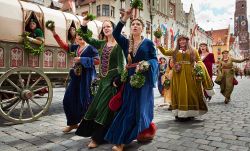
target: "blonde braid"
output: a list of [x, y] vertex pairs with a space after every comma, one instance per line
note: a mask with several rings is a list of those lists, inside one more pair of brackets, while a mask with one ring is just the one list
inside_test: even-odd
[[129, 53], [133, 52], [134, 46], [133, 48], [134, 44], [134, 40], [132, 34], [129, 39], [129, 47], [127, 61], [128, 59], [128, 64], [132, 64], [132, 61], [131, 54]]

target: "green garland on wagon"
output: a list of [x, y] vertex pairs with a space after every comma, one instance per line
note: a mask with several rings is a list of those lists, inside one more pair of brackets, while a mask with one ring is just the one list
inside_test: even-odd
[[[40, 55], [44, 50], [44, 44], [39, 45], [35, 44], [33, 44], [29, 41], [28, 36], [31, 34], [28, 32], [24, 32], [22, 36], [23, 36], [23, 44], [24, 50], [33, 55]], [[34, 46], [36, 47], [33, 47]]]
[[51, 30], [52, 32], [55, 28], [55, 22], [51, 20], [46, 21], [46, 25], [45, 23], [47, 29]]
[[143, 2], [140, 0], [132, 0], [131, 3], [131, 7], [136, 9], [143, 10]]

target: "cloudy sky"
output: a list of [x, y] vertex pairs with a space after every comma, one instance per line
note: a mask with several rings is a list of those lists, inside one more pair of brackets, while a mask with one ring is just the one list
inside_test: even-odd
[[[216, 29], [221, 29], [226, 28], [230, 23], [231, 31], [232, 32], [233, 32], [233, 28], [235, 5], [236, 0], [182, 0], [184, 8], [185, 11], [188, 12], [191, 4], [192, 2], [194, 9], [197, 23], [204, 29], [207, 30], [211, 30], [211, 28]], [[249, 31], [250, 29], [250, 0], [246, 0], [248, 1], [248, 9], [247, 11], [248, 15]]]

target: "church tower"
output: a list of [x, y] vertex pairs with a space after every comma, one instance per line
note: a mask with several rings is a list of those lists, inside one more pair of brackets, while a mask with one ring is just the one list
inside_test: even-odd
[[244, 54], [249, 52], [249, 35], [248, 28], [247, 11], [247, 0], [236, 0], [234, 19], [234, 35], [239, 37], [239, 44], [240, 50], [242, 50]]

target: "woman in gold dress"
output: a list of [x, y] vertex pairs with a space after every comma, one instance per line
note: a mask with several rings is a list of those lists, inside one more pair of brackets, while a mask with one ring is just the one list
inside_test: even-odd
[[[191, 47], [188, 36], [180, 35], [177, 40], [177, 47], [173, 50], [168, 50], [164, 48], [156, 41], [156, 45], [163, 55], [172, 56], [174, 65], [173, 71], [173, 75], [171, 85], [172, 96], [171, 97], [172, 107], [172, 111], [174, 115], [177, 120], [181, 118], [190, 119], [197, 116], [205, 114], [208, 110], [203, 91], [203, 89], [212, 89], [213, 85], [212, 81], [207, 71], [205, 66], [201, 60], [199, 56], [198, 51]], [[194, 70], [198, 65], [202, 71], [202, 79], [197, 78], [196, 74], [195, 74]]]
[[235, 71], [233, 67], [233, 63], [240, 63], [249, 60], [249, 57], [248, 57], [244, 59], [235, 59], [229, 56], [229, 52], [228, 50], [224, 50], [223, 52], [222, 50], [222, 59], [219, 64], [218, 72], [218, 76], [220, 76], [220, 81], [221, 79], [220, 86], [222, 95], [225, 97], [224, 103], [227, 104], [229, 101], [230, 103], [231, 96], [232, 91], [233, 93], [234, 86], [236, 83], [234, 75], [235, 75]]

